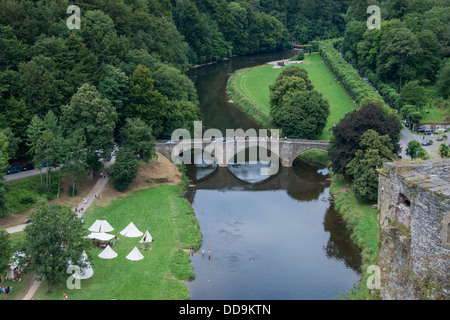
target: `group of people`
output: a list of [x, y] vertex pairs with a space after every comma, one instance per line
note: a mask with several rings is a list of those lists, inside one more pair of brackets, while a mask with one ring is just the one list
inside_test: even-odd
[[11, 286], [7, 286], [6, 289], [4, 285], [0, 288], [0, 293], [3, 293], [8, 294], [12, 292], [12, 288]]

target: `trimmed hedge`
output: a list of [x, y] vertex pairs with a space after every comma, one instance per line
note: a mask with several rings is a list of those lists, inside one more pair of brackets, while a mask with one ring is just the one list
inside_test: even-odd
[[334, 47], [341, 42], [341, 38], [339, 39], [334, 39], [321, 41], [319, 47], [319, 52], [322, 57], [336, 76], [347, 90], [349, 94], [358, 104], [365, 98], [381, 98], [379, 94], [365, 81], [351, 65], [347, 63], [341, 55]]

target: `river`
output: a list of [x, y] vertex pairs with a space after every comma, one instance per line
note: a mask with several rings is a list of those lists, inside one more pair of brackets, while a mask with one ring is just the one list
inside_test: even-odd
[[[340, 294], [349, 290], [359, 281], [361, 261], [359, 248], [350, 240], [350, 232], [346, 229], [345, 224], [328, 200], [330, 182], [327, 168], [323, 165], [311, 164], [298, 157], [291, 168], [281, 167], [275, 176], [260, 176], [260, 164], [235, 164], [221, 169], [216, 164], [187, 165], [188, 175], [191, 181], [188, 196], [200, 225], [203, 236], [202, 247], [190, 257], [197, 277], [187, 283], [192, 300], [326, 300], [338, 298]], [[238, 69], [259, 65], [270, 61], [293, 57], [294, 51], [284, 50], [279, 52], [242, 57], [236, 57], [190, 70], [186, 73], [196, 85], [205, 129], [216, 128], [225, 133], [227, 129], [260, 129], [259, 125], [228, 100], [226, 93], [226, 84], [228, 76]]]

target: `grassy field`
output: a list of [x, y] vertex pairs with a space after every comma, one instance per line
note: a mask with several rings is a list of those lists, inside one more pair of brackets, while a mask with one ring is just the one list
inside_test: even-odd
[[366, 272], [369, 265], [376, 265], [380, 244], [380, 229], [376, 209], [372, 209], [372, 204], [357, 200], [350, 186], [349, 187], [343, 177], [335, 174], [331, 174], [332, 181], [330, 191], [333, 195], [335, 208], [342, 216], [348, 228], [352, 230], [351, 240], [360, 247], [362, 260], [361, 270], [362, 274], [359, 285], [352, 290], [344, 294], [342, 298], [352, 300], [379, 299], [378, 292], [372, 294], [369, 290], [366, 285], [367, 280], [370, 274]]
[[[46, 294], [47, 284], [43, 282], [34, 298], [45, 300], [53, 299], [60, 300], [65, 292], [70, 300], [86, 300], [91, 299], [100, 300], [111, 299], [134, 300], [139, 299], [156, 300], [189, 299], [189, 293], [185, 284], [181, 281], [195, 276], [188, 254], [185, 249], [193, 247], [198, 248], [201, 242], [201, 235], [195, 215], [187, 200], [180, 196], [180, 187], [175, 185], [162, 185], [137, 191], [125, 197], [118, 198], [104, 207], [94, 204], [86, 213], [84, 217], [86, 229], [97, 219], [106, 219], [115, 229], [112, 233], [119, 237], [112, 249], [119, 254], [116, 258], [108, 260], [101, 259], [97, 256], [103, 249], [92, 247], [87, 252], [94, 270], [94, 274], [91, 278], [81, 281], [81, 289], [68, 289], [65, 283], [61, 286], [51, 288], [51, 293]], [[150, 243], [151, 250], [142, 251], [143, 244], [139, 243], [140, 238], [129, 238], [121, 236], [119, 232], [127, 226], [132, 221], [142, 232], [149, 231], [155, 241]], [[139, 261], [128, 261], [125, 256], [136, 246], [145, 257]]]
[[[347, 113], [351, 111], [355, 108], [352, 100], [342, 85], [338, 84], [329, 68], [323, 63], [318, 53], [305, 56], [304, 64], [292, 64], [308, 71], [308, 75], [316, 90], [321, 93], [330, 105], [330, 116], [328, 117], [327, 124], [322, 133], [317, 139], [322, 140], [328, 140], [331, 136], [330, 128], [341, 119]], [[248, 99], [263, 112], [268, 115], [270, 113], [269, 94], [269, 87], [275, 80], [283, 68], [274, 68], [268, 64], [260, 67], [251, 68], [244, 72], [240, 73], [236, 79], [236, 88]]]

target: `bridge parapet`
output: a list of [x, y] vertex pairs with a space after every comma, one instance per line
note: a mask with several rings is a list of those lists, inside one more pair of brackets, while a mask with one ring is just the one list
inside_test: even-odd
[[[280, 160], [281, 164], [286, 167], [290, 167], [295, 159], [304, 152], [311, 149], [318, 149], [327, 152], [328, 141], [318, 140], [290, 139], [260, 138], [262, 137], [236, 138], [230, 138], [213, 140], [203, 139], [189, 139], [177, 141], [163, 142], [158, 142], [155, 147], [157, 151], [172, 161], [176, 160], [180, 160], [180, 154], [192, 149], [197, 150], [203, 150], [208, 156], [210, 161], [214, 160], [219, 166], [228, 166], [228, 164], [235, 163], [234, 159], [240, 152], [253, 147], [259, 147], [261, 149], [271, 150], [270, 154], [259, 152], [260, 160], [262, 155], [263, 161], [275, 161], [275, 157]], [[188, 160], [190, 157], [184, 157], [184, 162]], [[247, 160], [256, 160], [256, 158], [246, 159]]]

